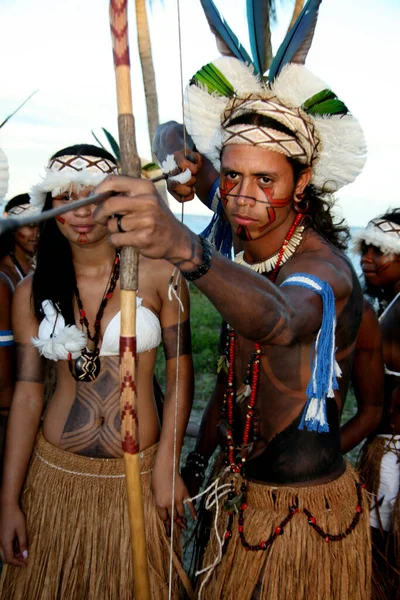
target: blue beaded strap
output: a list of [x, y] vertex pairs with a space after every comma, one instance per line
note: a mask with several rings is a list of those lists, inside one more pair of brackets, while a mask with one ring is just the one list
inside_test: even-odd
[[0, 330], [0, 347], [12, 346], [14, 344], [14, 340], [12, 330]]
[[318, 432], [329, 432], [326, 410], [326, 397], [334, 397], [334, 390], [338, 388], [337, 376], [341, 374], [335, 358], [336, 349], [335, 345], [336, 311], [334, 294], [329, 283], [307, 273], [296, 273], [287, 278], [280, 287], [291, 285], [305, 288], [315, 292], [321, 296], [323, 307], [322, 323], [311, 352], [312, 374], [306, 391], [308, 399], [303, 412], [299, 428]]

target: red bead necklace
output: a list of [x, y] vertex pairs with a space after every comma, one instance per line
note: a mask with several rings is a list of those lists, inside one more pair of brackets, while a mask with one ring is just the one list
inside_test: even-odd
[[[250, 386], [250, 392], [243, 436], [241, 458], [237, 462], [235, 458], [235, 447], [233, 430], [234, 420], [234, 404], [236, 393], [234, 387], [235, 339], [235, 332], [230, 330], [228, 336], [228, 359], [229, 363], [228, 374], [228, 384], [224, 399], [224, 403], [226, 407], [227, 438], [228, 458], [232, 472], [240, 473], [245, 462], [252, 423], [256, 411], [255, 406], [256, 404], [259, 380], [260, 366], [260, 360], [261, 348], [257, 342], [254, 346], [254, 350], [248, 362], [245, 384]], [[298, 214], [295, 219], [286, 236], [278, 256], [277, 262], [273, 270], [269, 276], [270, 282], [275, 282], [283, 257], [285, 249], [297, 228], [303, 216], [302, 214]]]

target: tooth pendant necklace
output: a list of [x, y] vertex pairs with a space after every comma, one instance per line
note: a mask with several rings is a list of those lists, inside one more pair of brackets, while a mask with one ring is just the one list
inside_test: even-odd
[[294, 254], [302, 239], [302, 235], [304, 230], [304, 225], [298, 225], [303, 215], [298, 214], [287, 235], [280, 250], [270, 257], [258, 262], [253, 263], [247, 262], [244, 256], [244, 251], [237, 254], [234, 259], [236, 263], [247, 267], [260, 274], [272, 272], [278, 263], [281, 265], [285, 263]]

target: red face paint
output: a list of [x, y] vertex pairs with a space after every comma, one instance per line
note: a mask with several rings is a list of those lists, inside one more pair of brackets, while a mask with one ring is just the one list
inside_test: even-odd
[[240, 225], [238, 225], [238, 227], [236, 231], [236, 234], [239, 238], [240, 239], [244, 241], [248, 241], [252, 239], [251, 235], [246, 226]]
[[237, 186], [239, 182], [226, 181], [228, 180], [224, 179], [222, 187], [220, 187], [220, 193], [222, 202], [224, 207], [226, 207], [228, 201], [228, 197], [233, 188]]
[[90, 242], [86, 234], [79, 234], [79, 236], [77, 242], [78, 244], [83, 245], [90, 243]]
[[267, 200], [267, 205], [266, 209], [268, 216], [269, 220], [263, 227], [259, 228], [259, 232], [263, 232], [276, 220], [276, 215], [275, 208], [281, 208], [289, 204], [292, 200], [291, 196], [286, 198], [280, 199], [273, 199], [273, 188], [262, 188]]
[[57, 216], [56, 219], [59, 223], [63, 225], [64, 223], [65, 225], [65, 219], [61, 216]]
[[24, 240], [26, 239], [26, 237], [22, 232], [18, 231], [17, 230], [16, 235], [19, 239]]

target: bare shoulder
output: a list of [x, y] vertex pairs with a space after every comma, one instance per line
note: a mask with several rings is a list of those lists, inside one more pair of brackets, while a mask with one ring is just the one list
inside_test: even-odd
[[1, 304], [11, 302], [12, 294], [13, 296], [13, 288], [12, 284], [10, 280], [5, 274], [0, 271], [0, 296]]
[[14, 295], [15, 301], [22, 302], [26, 301], [30, 303], [32, 294], [32, 283], [33, 275], [29, 275], [26, 277], [17, 284]]
[[352, 294], [354, 286], [354, 273], [350, 262], [344, 253], [330, 244], [314, 231], [310, 231], [300, 248], [299, 252], [283, 266], [277, 281], [278, 285], [291, 275], [299, 272], [308, 274], [329, 283], [337, 300], [342, 300], [347, 298]]
[[153, 259], [141, 256], [140, 261], [140, 269], [143, 269], [143, 273], [151, 273], [151, 278], [155, 281], [165, 282], [166, 279], [167, 283], [174, 270], [174, 266], [169, 262], [163, 259]]
[[17, 324], [17, 327], [25, 325], [28, 323], [36, 322], [34, 311], [32, 293], [32, 275], [29, 275], [20, 282], [17, 286], [14, 293], [12, 305], [12, 315], [13, 323]]

